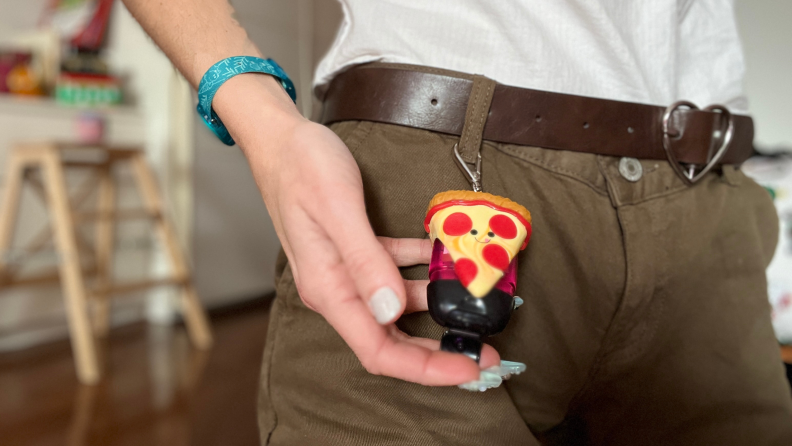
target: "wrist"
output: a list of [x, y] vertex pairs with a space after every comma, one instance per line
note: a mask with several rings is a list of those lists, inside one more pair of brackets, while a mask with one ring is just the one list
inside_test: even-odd
[[259, 73], [246, 73], [235, 76], [224, 83], [218, 90], [211, 105], [238, 144], [244, 151], [246, 147], [257, 147], [257, 150], [267, 150], [271, 147], [276, 147], [279, 140], [296, 125], [305, 121], [288, 94], [273, 76]]

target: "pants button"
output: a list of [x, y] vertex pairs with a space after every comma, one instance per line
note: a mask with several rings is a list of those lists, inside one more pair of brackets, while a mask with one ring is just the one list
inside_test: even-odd
[[622, 176], [627, 180], [631, 182], [636, 182], [640, 180], [643, 174], [643, 170], [642, 165], [638, 159], [627, 157], [622, 157], [619, 163], [619, 171]]

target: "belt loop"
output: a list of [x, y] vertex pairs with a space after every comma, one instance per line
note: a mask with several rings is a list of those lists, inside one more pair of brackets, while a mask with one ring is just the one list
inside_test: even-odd
[[483, 133], [492, 101], [493, 94], [496, 83], [495, 81], [486, 77], [479, 75], [473, 75], [473, 83], [465, 115], [465, 120], [459, 142], [458, 147], [461, 157], [466, 163], [475, 164], [478, 156], [483, 137]]

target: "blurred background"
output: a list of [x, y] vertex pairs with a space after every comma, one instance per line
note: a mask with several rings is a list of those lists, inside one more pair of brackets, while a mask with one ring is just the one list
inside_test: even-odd
[[[63, 156], [74, 165], [93, 163], [73, 156], [114, 157], [112, 150], [140, 150], [155, 174], [164, 211], [192, 273], [192, 285], [211, 320], [214, 348], [195, 348], [196, 338], [187, 336], [179, 309], [179, 287], [126, 287], [108, 310], [110, 333], [95, 340], [102, 377], [95, 385], [76, 373], [65, 302], [60, 282], [39, 279], [62, 264], [63, 251], [41, 235], [53, 217], [52, 197], [40, 188], [42, 181], [32, 169], [22, 169], [31, 187], [24, 187], [10, 221], [15, 221], [12, 243], [0, 253], [0, 304], [0, 445], [159, 445], [239, 445], [258, 442], [255, 409], [259, 366], [267, 325], [267, 312], [274, 288], [273, 272], [279, 244], [241, 151], [224, 146], [205, 128], [195, 112], [195, 93], [117, 0], [0, 0], [0, 201], [12, 182], [11, 154], [23, 144], [37, 143], [46, 147], [69, 142]], [[768, 273], [774, 322], [781, 343], [792, 343], [792, 162], [786, 154], [792, 153], [792, 56], [790, 58], [792, 3], [772, 0], [736, 0], [737, 12], [747, 65], [746, 89], [757, 129], [756, 147], [767, 156], [751, 160], [744, 168], [774, 195], [782, 224], [782, 239]], [[340, 6], [333, 0], [232, 0], [238, 18], [254, 42], [288, 72], [300, 91], [298, 106], [305, 116], [315, 115], [320, 104], [309, 94], [313, 70], [333, 40], [342, 18]], [[107, 263], [117, 283], [153, 282], [174, 272], [168, 241], [155, 237], [155, 225], [128, 212], [115, 212], [111, 262], [86, 261], [81, 270], [87, 277]], [[113, 172], [117, 209], [136, 209], [143, 206], [135, 169], [121, 164]], [[101, 194], [82, 170], [63, 168], [73, 208], [82, 202], [88, 210]], [[94, 247], [102, 237], [93, 226], [76, 221], [79, 243]], [[89, 303], [101, 311], [88, 292]]]

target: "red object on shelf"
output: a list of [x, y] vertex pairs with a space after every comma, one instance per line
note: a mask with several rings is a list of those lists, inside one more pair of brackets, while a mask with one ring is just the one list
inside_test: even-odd
[[60, 34], [62, 39], [72, 47], [85, 52], [95, 52], [100, 49], [104, 41], [114, 0], [49, 0], [49, 4], [43, 12], [39, 22], [39, 26], [53, 26]]
[[96, 0], [98, 4], [96, 9], [94, 15], [82, 31], [72, 38], [71, 45], [76, 48], [83, 50], [90, 50], [94, 51], [99, 49], [103, 42], [114, 0]]

